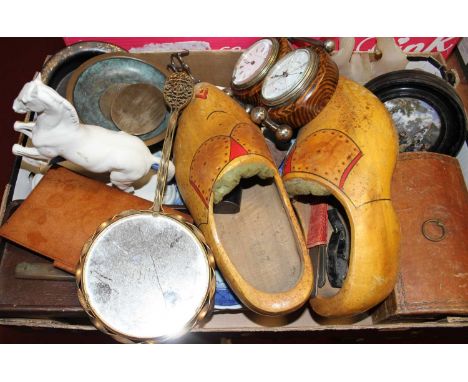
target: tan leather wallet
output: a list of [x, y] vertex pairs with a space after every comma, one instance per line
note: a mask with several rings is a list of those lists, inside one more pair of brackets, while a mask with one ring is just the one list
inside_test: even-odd
[[[152, 203], [148, 201], [108, 186], [101, 182], [84, 177], [64, 168], [61, 167], [50, 169], [24, 202], [18, 208], [0, 229], [0, 236], [12, 241], [31, 250], [54, 260], [54, 266], [73, 273], [77, 264], [84, 244], [91, 236], [99, 225], [122, 211], [133, 209], [149, 209]], [[188, 220], [193, 220], [186, 215], [165, 206], [163, 211], [178, 213]]]
[[392, 293], [373, 313], [374, 322], [423, 319], [433, 319], [442, 317], [468, 315], [468, 253], [467, 246], [468, 222], [468, 193], [458, 159], [437, 153], [421, 152], [407, 152], [399, 155], [392, 183], [393, 202], [401, 224], [402, 238], [400, 252], [400, 266], [396, 284]]

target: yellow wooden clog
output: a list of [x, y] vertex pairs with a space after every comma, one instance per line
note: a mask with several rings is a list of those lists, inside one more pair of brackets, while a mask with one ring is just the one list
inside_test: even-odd
[[[257, 313], [269, 315], [285, 314], [299, 308], [309, 299], [312, 287], [312, 273], [311, 264], [300, 227], [294, 213], [280, 176], [259, 128], [251, 122], [249, 116], [237, 102], [209, 83], [200, 83], [195, 86], [194, 98], [181, 114], [174, 144], [174, 159], [177, 183], [182, 196], [194, 220], [205, 236], [214, 254], [217, 265], [233, 291], [246, 306]], [[243, 189], [239, 213], [233, 214], [218, 214], [213, 212], [213, 205], [221, 200], [240, 183]]]
[[333, 194], [344, 207], [351, 226], [351, 247], [348, 273], [341, 290], [332, 297], [316, 297], [311, 300], [312, 308], [321, 316], [348, 316], [364, 312], [382, 301], [391, 291], [395, 285], [398, 263], [398, 253], [400, 234], [398, 220], [391, 202], [390, 185], [398, 151], [398, 139], [389, 114], [382, 103], [368, 90], [356, 83], [341, 76], [336, 90], [329, 102], [319, 115], [300, 130], [295, 147], [289, 155], [285, 164], [283, 180], [289, 195], [322, 195]]

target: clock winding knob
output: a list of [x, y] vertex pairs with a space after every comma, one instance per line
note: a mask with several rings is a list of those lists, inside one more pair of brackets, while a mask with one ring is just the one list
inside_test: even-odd
[[250, 113], [251, 120], [255, 123], [259, 125], [263, 124], [265, 126], [274, 133], [275, 139], [279, 142], [287, 142], [292, 138], [293, 132], [292, 128], [288, 125], [285, 124], [279, 125], [272, 121], [268, 116], [268, 113], [265, 107], [258, 106], [253, 108]]
[[263, 123], [263, 122], [267, 117], [268, 116], [267, 111], [264, 107], [256, 107], [251, 110], [250, 115], [253, 122], [259, 125]]
[[244, 108], [247, 113], [250, 114], [252, 110], [254, 107], [253, 105], [249, 104], [244, 104]]
[[275, 137], [277, 141], [282, 142], [287, 142], [291, 140], [293, 133], [293, 131], [291, 127], [285, 124], [281, 125], [280, 124], [275, 132]]
[[233, 91], [231, 87], [225, 87], [223, 90], [224, 93], [231, 97], [235, 96], [234, 95]]
[[324, 49], [329, 53], [333, 52], [335, 48], [335, 42], [333, 40], [329, 39], [328, 39], [324, 41], [323, 44]]

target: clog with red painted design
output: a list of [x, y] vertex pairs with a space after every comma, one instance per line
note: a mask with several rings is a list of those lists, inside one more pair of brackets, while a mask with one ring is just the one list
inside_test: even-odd
[[[176, 169], [176, 179], [181, 194], [195, 222], [205, 236], [214, 254], [217, 265], [230, 287], [245, 306], [258, 313], [268, 315], [280, 315], [296, 310], [306, 303], [312, 290], [312, 267], [301, 229], [294, 213], [280, 176], [261, 132], [241, 106], [225, 93], [208, 83], [200, 83], [195, 86], [194, 99], [183, 111], [179, 119], [174, 146], [174, 162]], [[242, 194], [239, 212], [231, 214], [214, 213], [214, 205], [227, 196], [235, 187], [240, 187]]]

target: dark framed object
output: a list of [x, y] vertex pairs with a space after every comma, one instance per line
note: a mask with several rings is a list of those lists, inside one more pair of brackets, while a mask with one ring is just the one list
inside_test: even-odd
[[86, 41], [73, 44], [64, 48], [49, 58], [45, 63], [41, 71], [42, 81], [46, 84], [54, 89], [61, 95], [65, 97], [68, 82], [74, 70], [87, 60], [101, 54], [127, 51], [113, 44], [97, 41]]
[[453, 156], [457, 155], [466, 139], [466, 117], [462, 101], [453, 87], [447, 82], [433, 74], [418, 70], [401, 70], [384, 74], [373, 79], [365, 85], [372, 92], [384, 103], [391, 113], [398, 131], [400, 142], [400, 151], [430, 151]]
[[[454, 87], [456, 83], [456, 76], [453, 70], [449, 69], [435, 58], [431, 56], [421, 55], [423, 56], [416, 56], [408, 55], [407, 60], [411, 62], [426, 62], [433, 66], [440, 74], [440, 77]], [[413, 67], [412, 70], [416, 70]]]

